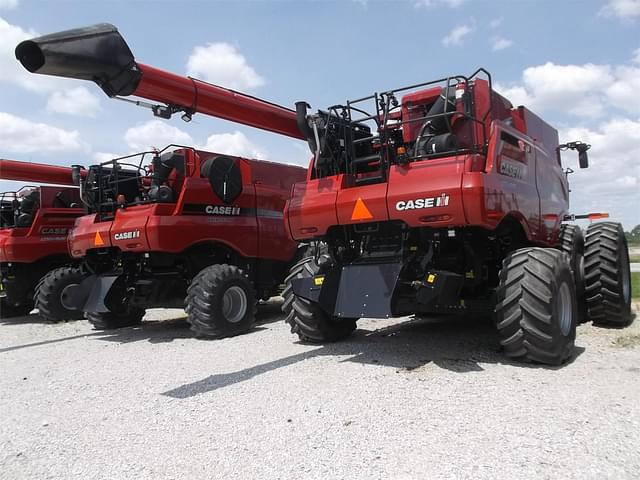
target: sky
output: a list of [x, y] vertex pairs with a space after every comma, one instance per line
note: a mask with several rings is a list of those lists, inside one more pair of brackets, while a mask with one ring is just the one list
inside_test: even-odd
[[[457, 74], [468, 75], [481, 66], [491, 71], [496, 88], [515, 104], [524, 104], [560, 130], [561, 141], [581, 140], [592, 144], [590, 169], [578, 170], [576, 153], [566, 152], [562, 163], [576, 171], [570, 175], [572, 213], [609, 212], [614, 220], [622, 222], [627, 230], [640, 223], [640, 0], [494, 0], [190, 1], [164, 0], [150, 1], [0, 0], [0, 157], [53, 164], [90, 164], [120, 155], [174, 143], [189, 144], [219, 152], [308, 166], [309, 150], [304, 142], [197, 114], [191, 123], [183, 123], [178, 116], [168, 121], [153, 118], [148, 110], [107, 98], [97, 86], [87, 82], [28, 74], [15, 59], [14, 48], [22, 39], [107, 21], [118, 27], [138, 61], [180, 74], [187, 74], [293, 108], [295, 101], [306, 100], [315, 110], [380, 91]], [[16, 188], [17, 182], [0, 181], [0, 192]]]

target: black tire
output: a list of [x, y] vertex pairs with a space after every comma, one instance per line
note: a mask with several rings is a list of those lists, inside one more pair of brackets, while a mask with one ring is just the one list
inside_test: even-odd
[[320, 343], [337, 341], [348, 337], [356, 328], [357, 319], [351, 318], [335, 318], [330, 316], [317, 305], [310, 301], [295, 295], [292, 289], [291, 280], [298, 278], [307, 278], [316, 275], [319, 270], [315, 255], [315, 250], [310, 248], [307, 256], [294, 265], [285, 281], [285, 289], [283, 293], [284, 301], [282, 309], [286, 316], [285, 322], [291, 326], [291, 333], [297, 334], [300, 340], [313, 343]]
[[619, 223], [609, 222], [601, 222], [589, 226], [586, 232], [585, 255], [585, 292], [589, 318], [596, 325], [606, 327], [614, 327], [621, 328], [629, 325], [632, 321], [631, 306], [631, 289], [629, 257], [627, 243], [622, 227]]
[[79, 268], [65, 267], [61, 267], [47, 273], [40, 281], [36, 287], [34, 298], [35, 306], [39, 311], [39, 315], [46, 320], [56, 322], [67, 320], [78, 320], [84, 318], [84, 312], [77, 310], [69, 309], [64, 306], [63, 298], [65, 294], [65, 288], [71, 285], [76, 285], [81, 283], [85, 276]]
[[96, 312], [85, 312], [85, 317], [92, 325], [95, 330], [110, 330], [140, 325], [146, 310], [135, 307], [130, 307], [126, 313], [118, 314], [111, 312], [102, 313]]
[[579, 226], [570, 224], [562, 224], [556, 247], [569, 256], [571, 269], [572, 269], [576, 291], [576, 296], [578, 312], [578, 323], [584, 323], [589, 321], [587, 313], [587, 309], [585, 293], [584, 270], [584, 236], [582, 230]]
[[224, 264], [208, 266], [197, 274], [188, 289], [185, 301], [185, 310], [187, 314], [187, 320], [193, 330], [198, 336], [205, 337], [221, 338], [240, 334], [248, 331], [253, 327], [255, 320], [257, 298], [255, 290], [251, 282], [240, 267]]
[[507, 356], [519, 361], [556, 365], [562, 364], [572, 356], [575, 342], [577, 319], [577, 310], [573, 277], [567, 255], [555, 249], [541, 248], [525, 248], [514, 251], [505, 258], [499, 277], [500, 281], [497, 292], [496, 323], [501, 344]]
[[8, 302], [6, 298], [0, 298], [0, 319], [19, 317], [26, 316], [33, 310], [33, 304], [29, 302], [19, 305], [13, 305]]

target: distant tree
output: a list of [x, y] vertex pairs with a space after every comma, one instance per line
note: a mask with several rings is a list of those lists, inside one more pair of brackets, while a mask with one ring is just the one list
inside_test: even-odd
[[629, 243], [640, 243], [640, 225], [636, 225], [630, 232], [625, 232], [625, 235]]

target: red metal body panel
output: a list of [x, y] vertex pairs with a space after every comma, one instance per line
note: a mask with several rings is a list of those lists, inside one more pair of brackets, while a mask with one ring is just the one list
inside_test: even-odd
[[293, 189], [291, 198], [287, 203], [285, 210], [285, 215], [287, 219], [287, 226], [293, 239], [297, 240], [311, 238], [326, 234], [329, 227], [339, 224], [335, 205], [338, 191], [341, 186], [343, 174], [335, 177], [327, 177], [320, 179], [314, 179], [295, 184]]
[[[12, 262], [17, 263], [32, 263], [51, 256], [68, 255], [67, 246], [67, 234], [73, 227], [75, 220], [85, 212], [80, 208], [64, 208], [55, 206], [58, 194], [66, 192], [77, 195], [77, 189], [48, 186], [38, 187], [40, 205], [29, 227], [14, 227], [1, 229], [0, 263]], [[12, 162], [21, 165], [24, 162]]]
[[27, 228], [12, 228], [2, 229], [4, 233], [4, 239], [0, 253], [0, 262], [16, 262], [31, 263], [52, 255], [67, 255], [67, 233], [73, 227], [75, 219], [84, 212], [80, 209], [58, 208], [40, 208], [31, 226]]
[[[112, 220], [98, 221], [97, 215], [89, 215], [79, 218], [69, 240], [71, 253], [75, 257], [83, 257], [89, 250], [114, 246], [123, 251], [142, 253], [151, 252], [179, 253], [198, 243], [215, 242], [226, 245], [245, 257], [289, 261], [295, 253], [297, 246], [290, 238], [284, 228], [282, 210], [294, 182], [303, 180], [306, 176], [306, 170], [299, 167], [255, 160], [239, 159], [243, 183], [242, 194], [230, 205], [226, 205], [213, 193], [208, 179], [199, 177], [200, 161], [216, 155], [208, 152], [198, 152], [195, 162], [191, 155], [187, 155], [187, 172], [195, 175], [184, 177], [176, 203], [157, 203], [128, 206], [117, 210]], [[204, 210], [205, 206], [216, 207], [229, 206], [240, 209], [240, 215], [209, 215]], [[96, 245], [96, 232], [100, 235], [103, 245]]]
[[[71, 256], [75, 258], [83, 258], [86, 254], [87, 250], [110, 247], [112, 246], [111, 241], [110, 232], [112, 221], [98, 221], [98, 215], [92, 214], [77, 218], [73, 229], [69, 234], [68, 240]], [[101, 241], [96, 241], [98, 234]]]
[[[538, 122], [533, 129], [534, 139], [499, 121], [492, 122], [486, 164], [482, 155], [470, 155], [423, 160], [404, 165], [391, 165], [387, 183], [349, 188], [348, 178], [344, 175], [313, 180], [296, 185], [285, 212], [291, 236], [298, 241], [323, 236], [331, 226], [370, 221], [400, 220], [412, 227], [426, 226], [440, 228], [476, 226], [493, 231], [507, 217], [512, 217], [520, 223], [531, 241], [541, 245], [552, 245], [563, 217], [568, 211], [568, 186], [557, 156], [550, 153], [558, 143], [556, 130], [522, 108], [529, 125]], [[448, 196], [448, 205], [431, 208], [398, 210], [398, 203], [410, 200], [435, 198], [444, 194]], [[373, 215], [371, 219], [352, 221], [351, 215], [359, 197]], [[503, 131], [511, 138], [510, 142], [503, 139]]]

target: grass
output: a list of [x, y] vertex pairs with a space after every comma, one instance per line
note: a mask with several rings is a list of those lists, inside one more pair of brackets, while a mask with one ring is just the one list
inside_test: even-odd
[[640, 263], [640, 255], [630, 255], [630, 263]]
[[632, 272], [631, 275], [631, 287], [632, 297], [635, 298], [640, 298], [640, 272]]

